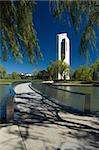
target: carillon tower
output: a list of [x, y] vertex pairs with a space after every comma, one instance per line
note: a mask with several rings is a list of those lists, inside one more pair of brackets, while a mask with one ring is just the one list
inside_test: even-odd
[[[67, 38], [67, 33], [59, 33], [61, 34], [57, 34], [57, 60], [61, 60], [70, 66], [70, 41], [68, 37]], [[69, 80], [70, 79], [69, 70], [68, 73], [64, 74], [65, 78], [65, 79]], [[60, 80], [61, 79], [61, 75], [59, 73], [58, 75], [58, 79]]]

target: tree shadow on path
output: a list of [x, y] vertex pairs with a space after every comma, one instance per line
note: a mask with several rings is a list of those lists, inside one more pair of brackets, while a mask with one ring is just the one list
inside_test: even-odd
[[[88, 141], [87, 145], [89, 148], [90, 150], [90, 147], [94, 150], [99, 148], [99, 128], [96, 127], [99, 125], [98, 118], [98, 116], [95, 116], [96, 119], [94, 120], [92, 119], [93, 115], [87, 114], [87, 115], [72, 109], [72, 108], [61, 105], [56, 102], [52, 99], [48, 98], [48, 97], [34, 91], [32, 92], [27, 92], [19, 94], [16, 94], [14, 101], [14, 124], [17, 125], [18, 125], [19, 133], [9, 130], [8, 132], [11, 134], [17, 134], [22, 138], [23, 142], [23, 143], [28, 140], [26, 139], [36, 140], [40, 140], [44, 143], [45, 147], [46, 150], [49, 150], [48, 146], [45, 144], [49, 142], [48, 139], [44, 139], [43, 134], [42, 136], [39, 132], [39, 135], [30, 135], [30, 131], [33, 132], [31, 128], [32, 127], [37, 126], [38, 128], [40, 127], [44, 127], [48, 129], [54, 125], [55, 128], [55, 126], [59, 127], [64, 128], [63, 132], [59, 134], [61, 134], [61, 136], [66, 137], [68, 136], [70, 138], [77, 139], [78, 141], [83, 140]], [[85, 119], [84, 117], [88, 116], [90, 118], [90, 124], [87, 124]], [[82, 148], [81, 146], [81, 150], [88, 150], [88, 148], [84, 148], [85, 144]], [[71, 118], [69, 117], [69, 115], [73, 115], [75, 117]], [[63, 143], [59, 145], [61, 146], [60, 147], [59, 150], [61, 150]], [[58, 150], [58, 148], [54, 148], [53, 146], [52, 150]], [[76, 149], [79, 150], [79, 148]], [[67, 132], [64, 131], [66, 130]], [[34, 131], [37, 132], [39, 131]]]
[[[64, 116], [64, 114], [68, 114], [70, 113], [74, 115], [74, 114], [78, 116], [86, 116], [86, 115], [75, 110], [73, 110], [69, 107], [66, 107], [57, 103], [54, 101], [43, 95], [40, 95], [36, 92], [26, 93], [17, 94], [15, 99], [17, 99], [15, 102], [15, 113], [14, 122], [16, 125], [17, 123], [19, 127], [25, 127], [25, 131], [24, 134], [20, 135], [23, 136], [25, 140], [26, 139], [28, 138], [29, 134], [28, 129], [29, 131], [29, 126], [32, 125], [49, 127], [49, 125], [53, 125], [52, 124], [68, 128], [69, 129], [74, 131], [76, 132], [69, 132], [69, 136], [78, 139], [89, 139], [89, 146], [91, 146], [95, 149], [99, 148], [99, 127], [97, 130], [97, 127], [94, 127], [94, 123], [95, 125], [99, 125], [98, 121], [98, 117], [97, 116], [97, 121], [90, 121], [92, 125], [87, 124], [82, 122], [77, 121], [77, 119], [71, 120], [73, 119], [67, 119], [66, 116]], [[88, 116], [92, 117], [92, 116], [88, 114]], [[62, 113], [63, 115], [61, 115]]]

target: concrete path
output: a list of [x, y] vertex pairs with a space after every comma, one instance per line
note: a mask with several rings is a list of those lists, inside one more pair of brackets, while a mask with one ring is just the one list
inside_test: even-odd
[[0, 150], [99, 150], [99, 118], [98, 118], [94, 116], [91, 117], [87, 116], [83, 116], [72, 113], [69, 113], [56, 103], [42, 96], [30, 88], [29, 85], [31, 83], [26, 83], [18, 85], [15, 88], [16, 95], [14, 99], [14, 124], [5, 125], [1, 124], [0, 135]]

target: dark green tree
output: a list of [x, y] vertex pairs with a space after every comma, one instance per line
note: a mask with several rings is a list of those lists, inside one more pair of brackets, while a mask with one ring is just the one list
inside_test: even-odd
[[42, 70], [38, 72], [36, 76], [38, 80], [39, 79], [48, 80], [48, 72], [46, 70]]
[[0, 78], [5, 78], [6, 76], [6, 70], [1, 64], [0, 66]]
[[99, 59], [95, 59], [97, 60], [91, 65], [91, 70], [93, 74], [92, 77], [93, 80], [97, 80], [97, 75], [99, 72]]
[[75, 80], [87, 81], [91, 81], [92, 79], [92, 73], [93, 73], [91, 69], [89, 68], [91, 67], [85, 66], [81, 66], [74, 72], [74, 76], [73, 74]]
[[20, 74], [15, 73], [17, 72], [12, 72], [12, 79], [18, 80], [21, 79], [19, 75]]

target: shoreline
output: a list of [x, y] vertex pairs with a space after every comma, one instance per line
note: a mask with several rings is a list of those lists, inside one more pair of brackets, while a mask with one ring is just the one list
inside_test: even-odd
[[95, 86], [99, 87], [99, 83], [88, 83], [90, 84], [86, 83], [75, 83], [77, 84], [73, 83], [65, 83], [55, 82], [45, 81], [43, 82], [42, 83], [42, 84], [46, 84], [56, 86], [80, 86], [84, 87], [82, 86], [87, 87], [95, 87]]
[[[93, 86], [98, 86], [93, 84], [71, 84], [71, 83], [53, 83], [52, 85], [54, 85], [54, 86], [85, 86], [85, 87], [93, 87]], [[98, 85], [99, 86], [99, 85]]]

